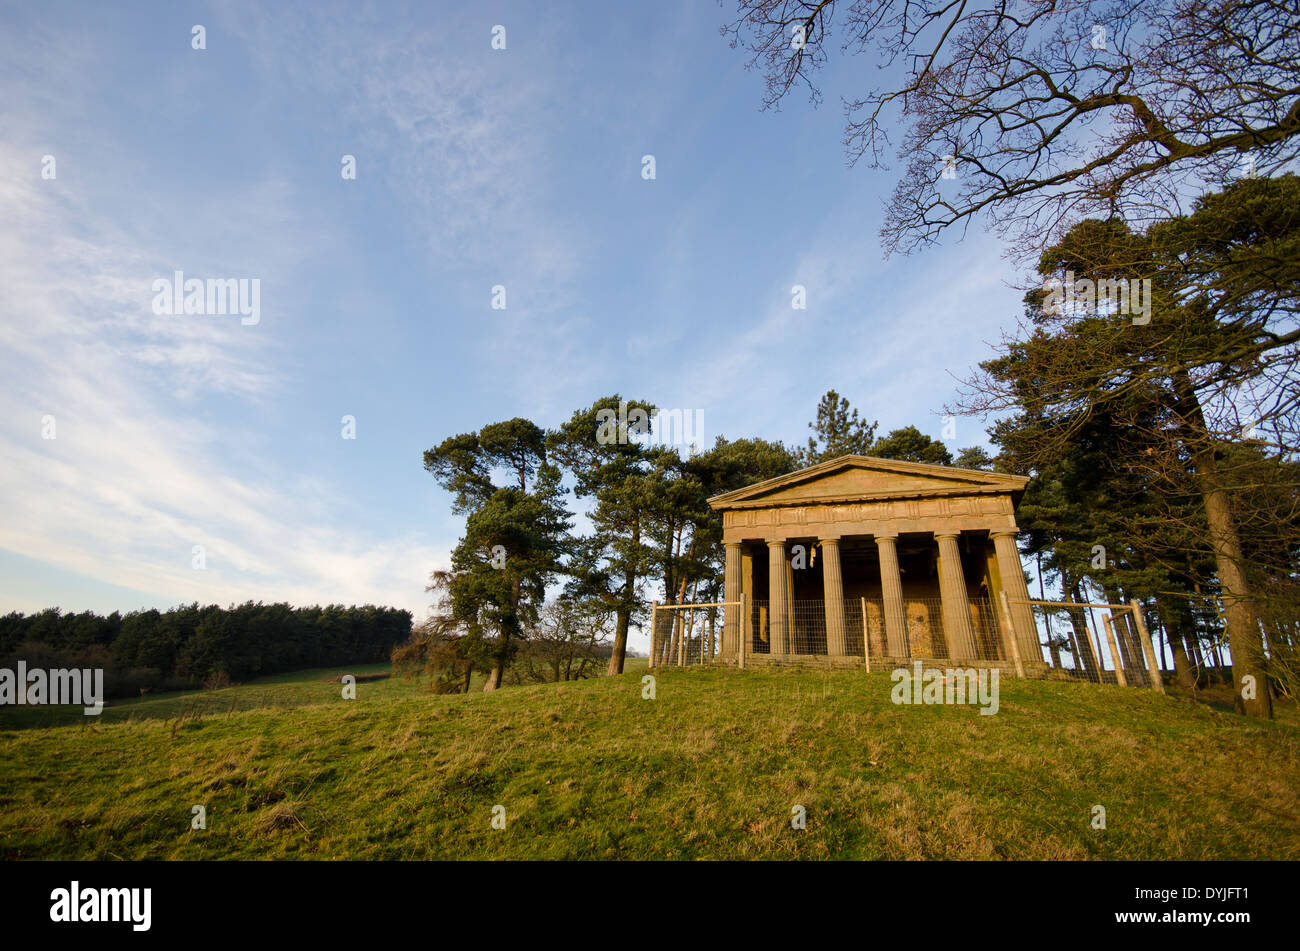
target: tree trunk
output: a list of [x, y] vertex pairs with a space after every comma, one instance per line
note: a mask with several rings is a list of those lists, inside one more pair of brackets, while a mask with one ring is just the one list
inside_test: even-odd
[[[686, 636], [684, 611], [678, 610], [672, 612], [674, 616], [673, 621], [673, 629], [674, 633], [673, 648], [670, 658], [670, 663], [677, 664], [682, 652], [683, 640]], [[673, 604], [684, 604], [688, 581], [684, 571], [682, 575]], [[688, 562], [692, 558], [695, 545], [693, 536], [685, 558]], [[676, 551], [680, 555], [680, 542], [676, 547]]]
[[[1085, 618], [1083, 614], [1084, 608], [1077, 610], [1069, 609], [1069, 615], [1079, 658], [1091, 678], [1101, 683], [1098, 659], [1094, 656]], [[1077, 579], [1069, 578], [1063, 571], [1062, 576], [1062, 589], [1068, 600], [1078, 602], [1082, 600]]]
[[1156, 649], [1157, 659], [1162, 675], [1169, 673], [1172, 669], [1165, 666], [1166, 649], [1169, 643], [1169, 636], [1159, 610], [1159, 604], [1157, 601], [1156, 605], [1157, 615], [1156, 621], [1157, 627], [1152, 631], [1153, 637], [1153, 643]]
[[1224, 661], [1217, 639], [1211, 641], [1211, 649], [1215, 665], [1214, 680], [1220, 683], [1225, 682], [1224, 671]]
[[[631, 569], [625, 572], [625, 582], [623, 590], [623, 603], [616, 614], [616, 630], [614, 644], [606, 674], [613, 676], [624, 672], [627, 639], [632, 611], [632, 601], [637, 591], [636, 574]], [[630, 550], [634, 557], [640, 548], [639, 521], [633, 524]]]
[[521, 596], [521, 581], [517, 577], [512, 581], [511, 600], [512, 614], [502, 621], [497, 650], [493, 659], [493, 664], [483, 691], [490, 692], [500, 688], [503, 684], [504, 671], [510, 645], [512, 629], [518, 629], [518, 609]]
[[1176, 679], [1181, 686], [1190, 692], [1194, 692], [1195, 682], [1189, 661], [1184, 646], [1184, 636], [1183, 617], [1181, 611], [1176, 619], [1171, 618], [1164, 602], [1157, 600], [1157, 609], [1161, 622], [1167, 633], [1169, 645], [1173, 658]]
[[1066, 645], [1071, 655], [1074, 668], [1077, 670], [1086, 668], [1086, 666], [1076, 634], [1076, 629], [1072, 626], [1066, 629]]
[[[614, 643], [607, 670], [607, 675], [612, 676], [623, 673], [629, 627], [630, 622], [631, 608], [625, 604], [616, 610], [616, 629]], [[628, 587], [632, 585], [634, 580], [629, 572], [628, 577]]]
[[[1114, 621], [1112, 628], [1120, 656], [1113, 659], [1114, 663], [1122, 666], [1126, 672], [1133, 671], [1134, 663], [1128, 639], [1127, 611], [1112, 610]], [[1124, 605], [1123, 596], [1118, 587], [1114, 585], [1102, 585], [1107, 602], [1112, 605]]]
[[1198, 634], [1194, 631], [1188, 636], [1189, 651], [1192, 659], [1198, 671], [1198, 676], [1203, 675], [1208, 675], [1208, 664], [1201, 647]]
[[[1189, 431], [1188, 446], [1203, 499], [1213, 553], [1225, 608], [1229, 646], [1233, 660], [1234, 706], [1237, 711], [1252, 716], [1271, 719], [1273, 715], [1272, 702], [1268, 679], [1263, 667], [1262, 639], [1252, 600], [1252, 593], [1245, 575], [1243, 555], [1228, 496], [1221, 482], [1215, 448], [1209, 437], [1201, 409], [1188, 373], [1181, 368], [1172, 375], [1181, 418]], [[1253, 698], [1247, 700], [1243, 695], [1247, 676], [1254, 680]]]
[[[1053, 668], [1061, 669], [1061, 662], [1058, 643], [1052, 631], [1051, 615], [1048, 609], [1044, 608], [1044, 625], [1047, 636], [1047, 644], [1050, 654]], [[1040, 588], [1040, 601], [1046, 601], [1042, 564], [1042, 554], [1040, 550], [1036, 556], [1037, 571]]]
[[1058, 669], [1062, 667], [1058, 642], [1051, 630], [1050, 621], [1045, 621], [1045, 626], [1047, 627], [1048, 645], [1053, 667]]

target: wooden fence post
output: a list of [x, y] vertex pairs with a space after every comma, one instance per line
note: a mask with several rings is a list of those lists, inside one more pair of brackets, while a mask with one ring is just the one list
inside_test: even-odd
[[1102, 616], [1102, 624], [1105, 631], [1113, 665], [1115, 669], [1118, 686], [1127, 686], [1127, 679], [1123, 667], [1122, 659], [1118, 652], [1116, 636], [1114, 629], [1114, 614], [1112, 608], [1112, 614]]
[[657, 624], [657, 613], [658, 601], [652, 601], [650, 655], [648, 667], [653, 669], [656, 665], [657, 641], [658, 637]]
[[1085, 613], [1086, 632], [1089, 637], [1098, 670], [1098, 683], [1104, 683], [1102, 676], [1104, 670], [1100, 645], [1100, 638], [1095, 629], [1096, 623], [1092, 608], [1088, 607]]
[[1023, 679], [1026, 675], [1019, 649], [1015, 632], [1012, 623], [1012, 617], [1006, 591], [999, 591], [999, 596], [1003, 627], [1007, 633], [1007, 640], [1018, 677]]
[[1149, 632], [1139, 602], [1135, 598], [1131, 602], [1133, 612], [1141, 643], [1147, 658], [1148, 671], [1152, 684], [1152, 688], [1162, 694], [1165, 694], [1161, 673]]
[[690, 637], [690, 631], [686, 629], [686, 617], [679, 607], [675, 613], [681, 629], [681, 634], [677, 641], [677, 666], [686, 666], [686, 638]]

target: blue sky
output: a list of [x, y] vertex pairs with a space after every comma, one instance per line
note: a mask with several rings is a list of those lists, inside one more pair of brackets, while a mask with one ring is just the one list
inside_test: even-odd
[[[912, 423], [938, 438], [955, 385], [1020, 313], [1019, 271], [978, 227], [922, 254], [883, 260], [876, 232], [897, 172], [845, 167], [839, 95], [863, 90], [876, 76], [868, 57], [831, 63], [819, 110], [796, 94], [777, 112], [761, 112], [762, 79], [717, 31], [732, 8], [696, 2], [508, 4], [28, 4], [0, 15], [0, 611], [119, 609], [248, 599], [396, 604], [424, 616], [428, 572], [445, 564], [462, 527], [420, 460], [443, 437], [518, 415], [551, 427], [611, 391], [703, 413], [706, 442], [718, 434], [802, 441], [820, 395], [833, 386], [884, 430]], [[261, 318], [155, 315], [152, 282], [179, 269], [188, 277], [260, 279]], [[986, 442], [981, 422], [961, 418], [951, 449]], [[791, 308], [792, 285], [807, 286], [807, 310]], [[205, 26], [206, 50], [191, 49], [192, 25]], [[491, 309], [492, 286], [506, 287], [506, 310]], [[492, 50], [492, 26], [506, 27], [506, 50]], [[356, 180], [341, 177], [343, 155], [356, 156]], [[343, 415], [356, 417], [356, 439], [341, 439]], [[641, 178], [644, 154], [655, 156], [656, 179]], [[204, 546], [206, 568], [192, 568], [194, 545]], [[55, 178], [42, 178], [44, 156], [54, 156]]]

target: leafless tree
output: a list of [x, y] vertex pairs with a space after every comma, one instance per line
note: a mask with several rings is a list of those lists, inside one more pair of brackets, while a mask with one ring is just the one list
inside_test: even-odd
[[552, 682], [582, 679], [597, 675], [613, 632], [613, 612], [598, 603], [561, 598], [547, 603], [540, 611], [537, 621], [526, 629], [527, 639], [511, 672], [517, 682]]
[[[814, 103], [821, 98], [814, 77], [837, 47], [843, 55], [875, 49], [882, 82], [865, 94], [843, 97], [848, 161], [882, 168], [894, 151], [903, 165], [881, 233], [887, 253], [930, 243], [950, 225], [966, 227], [981, 214], [1019, 250], [1032, 253], [1063, 234], [1070, 222], [1091, 216], [1121, 216], [1137, 227], [1185, 210], [1186, 201], [1239, 174], [1268, 174], [1295, 161], [1300, 140], [1300, 3], [1288, 0], [738, 0], [738, 17], [721, 29], [766, 75], [765, 107], [777, 106], [794, 87], [805, 87]], [[889, 133], [904, 129], [896, 150]]]

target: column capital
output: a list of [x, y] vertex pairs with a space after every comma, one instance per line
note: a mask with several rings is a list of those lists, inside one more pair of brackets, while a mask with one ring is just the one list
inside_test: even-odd
[[743, 546], [743, 542], [738, 540], [733, 541], [724, 541], [724, 548], [732, 548], [739, 549]]
[[841, 539], [841, 535], [831, 535], [827, 536], [820, 536], [817, 541], [822, 544], [832, 544], [837, 546]]
[[779, 548], [784, 549], [786, 543], [786, 539], [767, 539], [766, 542], [769, 550]]
[[961, 530], [944, 530], [932, 532], [932, 534], [936, 539], [949, 538], [957, 538], [961, 535]]
[[895, 533], [878, 533], [873, 536], [876, 543], [878, 544], [885, 541], [892, 542], [896, 542], [898, 535]]
[[1010, 537], [1014, 538], [1018, 536], [1019, 532], [1015, 529], [1000, 529], [996, 530], [990, 530], [990, 538], [1006, 537]]

